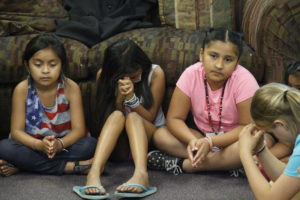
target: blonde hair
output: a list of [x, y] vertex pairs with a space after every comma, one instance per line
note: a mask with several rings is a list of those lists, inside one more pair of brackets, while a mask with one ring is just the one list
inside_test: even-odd
[[251, 114], [252, 118], [257, 126], [261, 128], [272, 128], [274, 124], [272, 123], [276, 120], [282, 120], [287, 123], [289, 128], [293, 134], [298, 134], [300, 130], [300, 92], [297, 90], [286, 85], [278, 83], [269, 83], [257, 90], [252, 100], [251, 107]]

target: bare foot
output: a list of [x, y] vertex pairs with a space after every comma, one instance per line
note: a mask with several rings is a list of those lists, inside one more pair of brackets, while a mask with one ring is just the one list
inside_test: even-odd
[[[101, 187], [102, 185], [100, 179], [100, 175], [99, 173], [95, 173], [91, 171], [90, 171], [87, 176], [87, 180], [86, 185], [92, 186], [96, 186]], [[106, 194], [106, 190], [104, 189], [98, 190], [100, 189], [94, 188], [89, 188], [85, 190], [85, 193], [89, 195]]]
[[82, 169], [77, 169], [77, 170], [76, 172], [75, 165], [76, 162], [71, 161], [69, 163], [68, 161], [65, 167], [64, 172], [68, 174], [72, 174], [76, 173], [83, 174], [88, 174], [89, 170], [91, 166], [92, 162], [93, 159], [88, 159], [90, 160], [80, 161], [79, 160], [79, 164], [80, 165], [76, 166]]
[[0, 175], [3, 176], [10, 176], [19, 172], [19, 169], [10, 165], [9, 163], [4, 160], [0, 160]]
[[[149, 182], [148, 173], [146, 172], [135, 172], [134, 175], [124, 184], [140, 184], [146, 187], [149, 187]], [[139, 193], [143, 192], [143, 189], [139, 188], [140, 187], [131, 186], [119, 185], [116, 190], [120, 192], [126, 192]]]

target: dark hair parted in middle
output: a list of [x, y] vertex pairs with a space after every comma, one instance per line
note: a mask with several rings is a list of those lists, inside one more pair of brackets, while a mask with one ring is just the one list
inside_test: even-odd
[[97, 123], [100, 127], [99, 126], [100, 130], [108, 117], [116, 108], [115, 101], [116, 103], [116, 95], [118, 87], [118, 80], [123, 79], [126, 74], [137, 72], [138, 70], [142, 70], [142, 77], [140, 82], [134, 84], [134, 90], [135, 94], [139, 97], [143, 97], [143, 106], [146, 108], [150, 108], [153, 102], [153, 98], [148, 81], [148, 76], [152, 66], [152, 63], [148, 57], [144, 52], [137, 44], [130, 40], [119, 40], [109, 46], [105, 51], [104, 56], [104, 60], [100, 78], [97, 82], [97, 111], [98, 117]]
[[47, 48], [51, 48], [57, 55], [60, 58], [62, 66], [62, 72], [60, 78], [63, 78], [63, 72], [66, 72], [67, 68], [67, 58], [65, 49], [63, 44], [59, 39], [58, 37], [53, 34], [49, 34], [45, 33], [46, 34], [41, 34], [32, 38], [26, 47], [23, 56], [23, 63], [27, 65], [28, 65], [29, 61], [34, 54], [39, 51]]
[[241, 33], [235, 32], [225, 28], [206, 28], [204, 29], [205, 33], [205, 37], [203, 41], [202, 46], [203, 50], [204, 50], [206, 46], [210, 44], [211, 42], [215, 41], [230, 42], [236, 45], [237, 50], [236, 54], [239, 59], [243, 52], [243, 43], [244, 45], [243, 36]]

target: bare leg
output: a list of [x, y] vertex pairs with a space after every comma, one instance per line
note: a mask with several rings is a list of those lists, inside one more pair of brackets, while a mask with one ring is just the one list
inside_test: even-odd
[[[130, 184], [140, 184], [146, 187], [150, 186], [149, 185], [149, 181], [147, 169], [147, 161], [148, 141], [152, 136], [152, 135], [156, 129], [154, 125], [147, 121], [143, 119], [137, 113], [133, 112], [127, 116], [126, 121], [126, 131], [129, 139], [130, 147], [134, 162], [135, 166], [134, 175], [125, 183]], [[142, 189], [134, 186], [126, 186], [122, 185], [117, 188], [118, 191], [127, 192], [134, 192], [138, 193], [143, 191]]]
[[[99, 137], [94, 157], [92, 166], [87, 176], [87, 180], [86, 185], [102, 186], [101, 185], [100, 176], [104, 169], [104, 167], [115, 146], [122, 131], [124, 127], [125, 119], [125, 118], [122, 112], [118, 111], [114, 111], [108, 118], [105, 123], [100, 133], [100, 137]], [[85, 190], [86, 194], [102, 194], [106, 193], [105, 189], [100, 191], [95, 188]]]
[[3, 176], [10, 176], [14, 174], [19, 172], [19, 169], [15, 167], [9, 165], [9, 163], [4, 160], [0, 160], [0, 175]]
[[[171, 133], [167, 128], [166, 126], [160, 128], [154, 133], [153, 138], [154, 143], [157, 148], [171, 155], [182, 158], [188, 158], [187, 148], [186, 144], [185, 144], [181, 142], [174, 136]], [[202, 135], [195, 130], [191, 129], [190, 129], [195, 136], [199, 138], [203, 137]]]
[[210, 152], [207, 156], [206, 160], [201, 163], [196, 167], [192, 167], [191, 163], [189, 159], [185, 159], [183, 163], [183, 170], [187, 172], [207, 171], [220, 170], [229, 170], [241, 167], [241, 163], [239, 155], [238, 144], [238, 142], [235, 142], [235, 143], [227, 147], [220, 151], [216, 152]]

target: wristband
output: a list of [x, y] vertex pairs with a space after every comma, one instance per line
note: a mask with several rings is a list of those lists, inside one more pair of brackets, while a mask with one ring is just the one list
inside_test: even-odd
[[256, 152], [255, 151], [254, 155], [258, 156], [259, 154], [265, 150], [266, 145], [265, 141], [263, 147]]
[[129, 107], [131, 108], [135, 108], [140, 105], [140, 102], [138, 97], [134, 94], [133, 95], [129, 100], [125, 100], [123, 103], [124, 105]]

